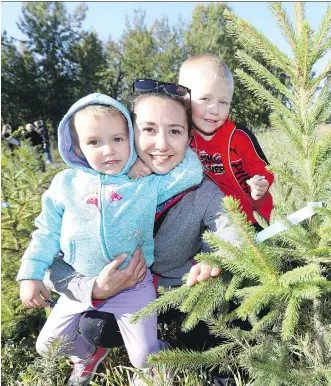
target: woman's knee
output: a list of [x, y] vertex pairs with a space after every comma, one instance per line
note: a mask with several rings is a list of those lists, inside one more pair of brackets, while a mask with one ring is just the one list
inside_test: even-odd
[[89, 311], [83, 313], [80, 320], [79, 325], [80, 332], [84, 339], [95, 346], [111, 348], [120, 346], [124, 344], [117, 322], [113, 314], [100, 311], [95, 310]]

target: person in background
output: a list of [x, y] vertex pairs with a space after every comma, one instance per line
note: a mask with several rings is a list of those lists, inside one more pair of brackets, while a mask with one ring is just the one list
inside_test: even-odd
[[26, 124], [25, 129], [22, 133], [23, 137], [25, 140], [29, 140], [32, 146], [32, 147], [36, 148], [37, 152], [37, 159], [40, 171], [45, 172], [46, 168], [45, 169], [45, 164], [42, 154], [43, 156], [43, 140], [41, 136], [35, 129], [34, 125], [30, 123]]
[[42, 150], [43, 140], [41, 136], [36, 130], [33, 124], [29, 123], [27, 124], [26, 124], [24, 133], [23, 134], [24, 139], [29, 139], [33, 147], [38, 146], [39, 146], [40, 150]]
[[18, 139], [14, 137], [12, 137], [12, 129], [10, 125], [8, 124], [3, 124], [2, 126], [1, 139], [7, 141], [8, 145], [11, 150], [14, 150], [18, 145], [19, 147], [20, 143]]
[[38, 120], [34, 122], [34, 125], [37, 131], [41, 136], [43, 140], [43, 147], [46, 158], [46, 162], [47, 164], [52, 163], [52, 160], [50, 148], [50, 142], [49, 135], [47, 127], [44, 123], [43, 120]]

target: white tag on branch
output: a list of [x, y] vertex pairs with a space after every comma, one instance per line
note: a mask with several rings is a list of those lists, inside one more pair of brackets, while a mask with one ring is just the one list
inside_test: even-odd
[[[302, 221], [311, 217], [316, 213], [315, 208], [324, 206], [322, 202], [308, 202], [307, 206], [291, 214], [286, 217], [289, 222], [294, 225], [299, 223]], [[260, 232], [256, 235], [255, 240], [259, 243], [264, 241], [289, 228], [288, 224], [280, 220], [266, 228]]]

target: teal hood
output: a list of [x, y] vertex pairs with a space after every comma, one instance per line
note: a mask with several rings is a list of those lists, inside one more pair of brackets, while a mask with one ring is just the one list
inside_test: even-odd
[[130, 168], [135, 162], [137, 157], [134, 146], [134, 135], [132, 123], [129, 112], [126, 107], [114, 99], [106, 95], [99, 93], [94, 93], [86, 96], [77, 101], [69, 110], [65, 115], [61, 121], [58, 128], [58, 146], [60, 154], [65, 163], [72, 168], [77, 168], [89, 173], [97, 175], [99, 172], [91, 168], [86, 160], [78, 157], [74, 152], [69, 126], [69, 121], [70, 117], [85, 106], [95, 104], [107, 105], [112, 106], [121, 112], [127, 120], [128, 124], [130, 143], [130, 156], [125, 166], [117, 176], [119, 176], [127, 173]]

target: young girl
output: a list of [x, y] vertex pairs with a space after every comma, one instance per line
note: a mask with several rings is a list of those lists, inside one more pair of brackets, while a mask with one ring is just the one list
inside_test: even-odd
[[[133, 130], [129, 113], [125, 107], [111, 98], [101, 94], [91, 94], [75, 103], [61, 121], [59, 127], [59, 150], [63, 159], [72, 169], [65, 170], [56, 175], [49, 189], [43, 196], [42, 214], [35, 220], [38, 228], [34, 233], [32, 242], [24, 255], [18, 278], [21, 282], [21, 298], [24, 304], [30, 307], [43, 307], [47, 305], [41, 296], [48, 298], [48, 293], [42, 281], [46, 270], [52, 264], [54, 256], [62, 250], [68, 263], [79, 273], [88, 276], [95, 276], [116, 256], [124, 252], [128, 257], [121, 267], [126, 267], [137, 245], [142, 249], [148, 268], [153, 262], [153, 227], [156, 206], [182, 191], [202, 181], [202, 168], [198, 159], [192, 150], [188, 150], [184, 160], [167, 175], [153, 175], [137, 180], [130, 180], [126, 174], [136, 159], [133, 141]], [[149, 270], [144, 280], [133, 287], [103, 301], [97, 309], [115, 314], [132, 365], [139, 368], [147, 368], [146, 359], [149, 354], [164, 348], [163, 342], [157, 340], [157, 322], [155, 316], [139, 324], [130, 324], [130, 316], [155, 298], [155, 292]], [[90, 307], [62, 296], [52, 312], [38, 338], [37, 349], [40, 354], [45, 354], [52, 339], [63, 336], [69, 343], [65, 353], [73, 357], [74, 370], [68, 384], [87, 385], [93, 376], [93, 371], [107, 354], [107, 350], [94, 347], [78, 334], [79, 315]], [[173, 155], [161, 155], [154, 153], [151, 157], [166, 164]]]

